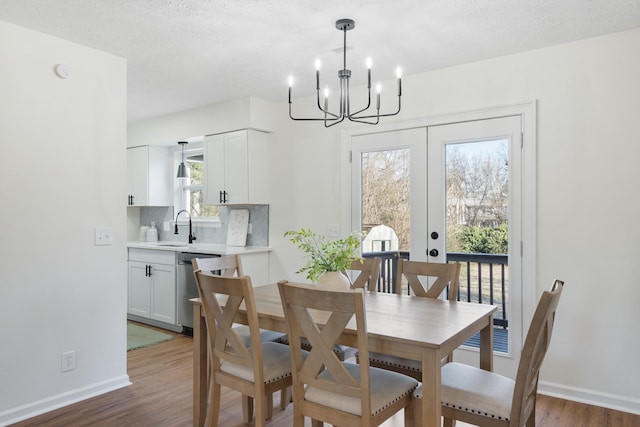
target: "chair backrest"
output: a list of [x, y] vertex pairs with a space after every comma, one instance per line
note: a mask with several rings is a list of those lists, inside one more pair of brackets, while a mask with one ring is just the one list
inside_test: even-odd
[[541, 297], [529, 327], [524, 346], [522, 351], [517, 373], [510, 418], [511, 425], [523, 425], [535, 407], [535, 402], [540, 368], [549, 345], [555, 318], [555, 314], [564, 285], [563, 281], [555, 280], [550, 291], [545, 291]]
[[[456, 301], [459, 287], [460, 263], [437, 263], [414, 261], [399, 259], [398, 262], [396, 280], [396, 293], [402, 293], [402, 276], [406, 277], [409, 286], [414, 295], [422, 297], [437, 298], [448, 288], [448, 301]], [[421, 277], [425, 278], [422, 280], [428, 280], [435, 277], [435, 281], [427, 288], [420, 278]]]
[[[344, 292], [323, 290], [306, 285], [280, 281], [278, 285], [289, 331], [289, 337], [293, 363], [293, 383], [294, 403], [303, 399], [304, 389], [306, 385], [346, 397], [359, 398], [362, 405], [362, 414], [371, 414], [369, 367], [366, 320], [362, 288]], [[357, 346], [360, 353], [360, 363], [359, 367], [360, 381], [353, 377], [340, 361], [332, 349], [338, 339], [347, 325], [354, 316], [356, 320]], [[301, 350], [301, 337], [306, 337], [312, 346], [309, 355], [303, 360]], [[331, 376], [321, 375], [325, 368]], [[324, 323], [324, 327], [318, 327], [317, 322]]]
[[[251, 280], [248, 276], [236, 277], [225, 277], [202, 271], [195, 271], [195, 276], [201, 299], [208, 331], [212, 358], [212, 369], [214, 373], [219, 372], [221, 363], [226, 361], [253, 369], [255, 382], [260, 384], [263, 380], [262, 357], [258, 319]], [[243, 301], [252, 344], [247, 346], [233, 327], [233, 322]]]
[[240, 277], [244, 275], [241, 260], [239, 255], [230, 255], [226, 256], [207, 258], [196, 258], [192, 259], [193, 271], [202, 270], [214, 274], [218, 274], [222, 276], [229, 277], [235, 276]]
[[355, 271], [360, 271], [360, 272], [353, 282], [351, 286], [352, 289], [359, 288], [363, 288], [372, 291], [376, 291], [378, 279], [380, 274], [381, 258], [377, 257], [372, 258], [366, 258], [355, 260], [351, 263], [350, 270]]

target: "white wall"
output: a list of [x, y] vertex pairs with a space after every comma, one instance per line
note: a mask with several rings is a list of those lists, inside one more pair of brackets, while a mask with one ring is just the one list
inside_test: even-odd
[[[403, 110], [397, 121], [537, 100], [537, 271], [536, 296], [548, 288], [556, 276], [566, 282], [551, 346], [541, 372], [541, 390], [566, 397], [640, 413], [640, 370], [637, 366], [640, 344], [635, 328], [640, 324], [640, 269], [638, 243], [640, 239], [640, 200], [637, 188], [640, 178], [640, 141], [638, 134], [640, 87], [640, 30], [626, 32], [416, 75], [409, 75], [403, 79]], [[274, 249], [272, 256], [272, 280], [289, 277], [301, 266], [300, 253], [281, 236], [287, 230], [307, 226], [325, 233], [329, 223], [340, 223], [342, 186], [340, 172], [341, 135], [339, 129], [325, 130], [320, 123], [294, 122], [287, 118], [286, 103], [279, 107], [275, 149], [272, 155], [275, 188], [270, 209], [270, 244]], [[294, 106], [314, 103], [309, 99], [294, 100]], [[342, 231], [347, 233], [349, 224], [342, 224]]]
[[[386, 121], [400, 121], [534, 100], [538, 101], [537, 145], [537, 295], [549, 287], [555, 276], [567, 281], [550, 350], [542, 370], [542, 390], [580, 400], [640, 413], [640, 374], [636, 362], [640, 347], [634, 328], [640, 321], [640, 296], [638, 255], [640, 200], [636, 197], [640, 171], [636, 164], [640, 151], [637, 134], [640, 92], [640, 29], [403, 78], [403, 110], [400, 116]], [[0, 363], [0, 376], [11, 384], [28, 377], [24, 384], [45, 378], [43, 393], [16, 384], [16, 393], [0, 390], [0, 411], [50, 396], [124, 374], [124, 324], [126, 296], [124, 284], [107, 287], [112, 293], [101, 294], [101, 305], [91, 311], [85, 306], [92, 296], [84, 290], [103, 287], [107, 283], [124, 283], [124, 231], [116, 236], [117, 244], [110, 248], [94, 248], [88, 235], [98, 222], [111, 223], [117, 231], [124, 230], [124, 152], [113, 153], [104, 140], [124, 146], [119, 122], [108, 130], [116, 135], [95, 131], [91, 114], [112, 92], [100, 94], [89, 108], [78, 108], [71, 123], [55, 103], [61, 82], [49, 75], [51, 64], [72, 59], [91, 69], [93, 75], [123, 90], [119, 67], [115, 77], [105, 57], [84, 49], [73, 57], [78, 47], [2, 25], [1, 41], [24, 37], [26, 47], [18, 52], [0, 43], [2, 50], [11, 52], [11, 66], [0, 64], [10, 77], [0, 82], [0, 93], [9, 93], [10, 107], [2, 97], [0, 134], [3, 148], [12, 155], [1, 159], [2, 200], [20, 209], [20, 214], [3, 209], [1, 223], [6, 225], [2, 241], [0, 304], [7, 345], [0, 348], [0, 361], [10, 360], [7, 349], [24, 348], [24, 357], [15, 371]], [[292, 278], [301, 261], [300, 253], [282, 237], [284, 231], [305, 226], [323, 232], [329, 223], [339, 223], [345, 233], [350, 225], [342, 223], [341, 128], [325, 129], [319, 124], [289, 121], [286, 102], [273, 106], [277, 122], [272, 154], [273, 187], [270, 214], [271, 279]], [[90, 163], [101, 179], [74, 184], [72, 171], [60, 170], [65, 157], [90, 149], [79, 140], [74, 123], [91, 128], [82, 131], [107, 155]], [[18, 182], [6, 175], [17, 168], [16, 159], [28, 157], [47, 173], [27, 180], [27, 193], [5, 183]], [[71, 375], [59, 375], [59, 353], [73, 347], [82, 350], [78, 360], [85, 364], [88, 351], [91, 367]], [[193, 126], [184, 125], [173, 139], [223, 131], [212, 116], [211, 132], [205, 119], [200, 115]], [[194, 119], [185, 114], [134, 124], [141, 142], [157, 124], [175, 118], [174, 125]], [[99, 201], [92, 204], [56, 191], [69, 181], [83, 194]], [[67, 272], [72, 266], [85, 270], [82, 277], [93, 277], [99, 255], [103, 272], [90, 284]], [[94, 336], [98, 329], [113, 336], [106, 348]], [[27, 341], [25, 330], [12, 330], [16, 318], [36, 339]], [[28, 269], [35, 250], [39, 266], [37, 270]], [[33, 44], [47, 44], [37, 49], [41, 58], [29, 53]], [[105, 370], [99, 380], [96, 365], [104, 362]], [[97, 209], [85, 211], [103, 200], [104, 212]], [[61, 240], [71, 257], [59, 250]], [[33, 152], [43, 153], [44, 157], [32, 158]], [[29, 208], [30, 202], [46, 210]], [[55, 129], [59, 122], [68, 123], [61, 129]], [[43, 76], [30, 77], [37, 70]], [[38, 99], [45, 105], [35, 108]]]
[[[0, 225], [0, 329], [0, 425], [128, 384], [126, 369], [126, 206], [126, 60], [0, 21], [0, 161]], [[94, 246], [94, 229], [98, 226], [113, 227], [113, 246]], [[76, 370], [61, 374], [61, 352], [76, 351]], [[54, 74], [53, 67], [59, 63], [69, 64], [72, 77], [64, 81]]]

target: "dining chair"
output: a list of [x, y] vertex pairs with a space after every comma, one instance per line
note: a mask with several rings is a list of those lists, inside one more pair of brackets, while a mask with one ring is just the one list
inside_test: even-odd
[[[324, 422], [339, 426], [377, 426], [402, 409], [410, 414], [412, 403], [411, 394], [418, 384], [415, 379], [398, 373], [370, 367], [368, 363], [368, 348], [366, 318], [362, 288], [346, 291], [332, 291], [315, 288], [308, 285], [279, 281], [278, 285], [291, 342], [290, 348], [293, 367], [293, 427], [303, 427], [305, 417], [311, 417], [313, 427], [321, 427]], [[340, 361], [332, 349], [336, 342], [348, 325], [352, 329], [350, 321], [355, 316], [355, 331], [347, 332], [355, 335], [358, 351], [365, 356], [361, 365]], [[301, 356], [300, 337], [307, 337], [312, 347], [306, 359]]]
[[[352, 261], [349, 271], [359, 272], [352, 284], [350, 289], [363, 288], [371, 291], [375, 291], [380, 270], [381, 259], [377, 257], [357, 260]], [[355, 348], [349, 346], [337, 344], [332, 348], [341, 362], [349, 359], [356, 355], [357, 351]], [[307, 351], [311, 350], [311, 345], [306, 338], [301, 338], [301, 348]], [[275, 341], [283, 344], [290, 345], [287, 334], [281, 336]], [[343, 274], [348, 275], [346, 271]]]
[[[226, 277], [240, 277], [245, 275], [242, 264], [241, 258], [238, 254], [217, 257], [201, 258], [196, 258], [192, 259], [192, 263], [194, 272], [200, 270]], [[234, 324], [235, 331], [246, 346], [251, 346], [251, 341], [249, 327], [245, 325]], [[261, 342], [276, 342], [284, 334], [274, 331], [261, 329], [259, 330]], [[242, 398], [245, 420], [250, 419], [252, 410], [252, 405], [248, 396], [243, 395]], [[286, 389], [281, 396], [280, 403], [281, 409], [285, 409], [290, 399], [290, 391]], [[271, 395], [267, 401], [269, 406], [268, 413], [271, 414], [273, 409], [273, 398]]]
[[[245, 275], [242, 264], [241, 257], [237, 255], [232, 255], [208, 258], [196, 258], [192, 259], [192, 263], [194, 272], [200, 270], [226, 277], [240, 277]], [[274, 331], [261, 329], [260, 332], [261, 341], [266, 342], [275, 341], [282, 336], [282, 333]], [[239, 336], [242, 338], [246, 345], [250, 344], [249, 328], [245, 325], [234, 325]]]
[[[286, 396], [286, 389], [292, 385], [291, 361], [288, 347], [274, 342], [261, 342], [258, 324], [258, 319], [251, 280], [248, 276], [236, 277], [227, 277], [196, 270], [195, 277], [200, 292], [209, 338], [210, 369], [209, 386], [209, 405], [207, 413], [208, 425], [217, 426], [220, 407], [221, 386], [232, 388], [247, 397], [243, 401], [243, 410], [245, 422], [250, 422], [253, 415], [253, 406], [255, 402], [255, 426], [262, 427], [272, 415], [272, 393], [279, 390]], [[250, 337], [250, 345], [246, 344], [233, 326], [233, 322], [242, 304], [244, 304]]]
[[[458, 292], [460, 268], [460, 263], [438, 263], [414, 261], [399, 259], [397, 268], [396, 283], [396, 293], [402, 293], [402, 277], [406, 278], [411, 294], [417, 297], [440, 298], [446, 289], [448, 301], [456, 301]], [[369, 362], [371, 366], [390, 370], [408, 375], [420, 381], [422, 380], [422, 362], [373, 352], [369, 356]], [[452, 354], [443, 359], [443, 364], [453, 361]], [[357, 361], [361, 360], [361, 356], [357, 354]]]
[[[442, 367], [441, 376], [442, 413], [444, 418], [444, 426], [451, 427], [454, 419], [479, 426], [496, 427], [509, 427], [534, 426], [536, 401], [539, 371], [549, 345], [558, 304], [565, 282], [556, 279], [550, 291], [544, 291], [540, 299], [531, 321], [520, 358], [515, 380], [498, 374], [459, 363], [449, 363]], [[421, 417], [421, 405], [416, 401], [413, 421], [418, 427]], [[414, 393], [414, 398], [418, 400], [422, 398], [422, 390], [420, 386]]]
[[351, 289], [359, 288], [363, 288], [369, 291], [376, 291], [378, 280], [380, 274], [381, 258], [377, 257], [371, 258], [363, 258], [352, 261], [350, 269], [354, 273], [358, 270], [358, 274], [352, 282]]

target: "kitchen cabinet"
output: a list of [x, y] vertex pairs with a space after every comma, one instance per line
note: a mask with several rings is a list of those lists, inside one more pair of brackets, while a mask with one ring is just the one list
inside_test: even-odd
[[[128, 274], [128, 318], [165, 327], [176, 324], [176, 268], [175, 253], [171, 251], [164, 251], [140, 249], [129, 249]], [[181, 330], [182, 328], [175, 327], [170, 329]]]
[[268, 183], [269, 173], [268, 149], [270, 136], [266, 133], [248, 129], [228, 133], [209, 136], [204, 141], [205, 203], [219, 205], [226, 204], [269, 204], [269, 187]]
[[171, 179], [173, 170], [169, 148], [164, 146], [140, 146], [127, 149], [127, 164], [128, 206], [173, 206]]

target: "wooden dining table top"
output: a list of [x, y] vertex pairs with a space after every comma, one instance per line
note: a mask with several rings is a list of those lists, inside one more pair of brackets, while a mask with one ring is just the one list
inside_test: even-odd
[[[390, 342], [409, 344], [418, 348], [441, 348], [445, 350], [452, 346], [457, 347], [469, 338], [464, 331], [474, 328], [474, 324], [482, 322], [498, 308], [494, 306], [474, 303], [457, 302], [428, 298], [420, 298], [404, 295], [370, 292], [364, 292], [368, 336], [370, 340], [381, 339]], [[261, 327], [286, 333], [286, 324], [277, 284], [270, 284], [254, 288], [254, 294]], [[343, 335], [351, 335], [355, 338], [355, 319], [352, 319]], [[328, 318], [329, 313], [313, 313], [320, 325]]]

